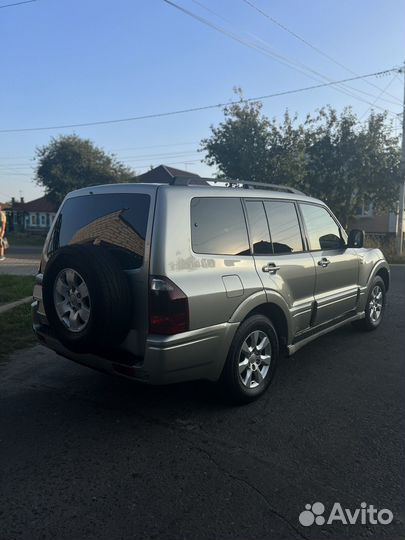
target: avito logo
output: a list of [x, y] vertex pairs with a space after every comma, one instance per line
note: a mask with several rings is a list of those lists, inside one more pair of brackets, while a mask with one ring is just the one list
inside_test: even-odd
[[358, 523], [375, 525], [377, 524], [386, 525], [392, 522], [393, 518], [393, 513], [388, 509], [381, 509], [379, 510], [372, 505], [367, 505], [367, 502], [362, 502], [359, 508], [352, 510], [343, 507], [339, 502], [335, 502], [328, 516], [325, 516], [325, 505], [319, 501], [314, 503], [305, 505], [305, 510], [300, 513], [299, 517], [299, 521], [303, 526], [307, 527], [315, 524], [320, 526], [326, 524], [328, 525], [339, 522], [344, 525], [353, 525]]

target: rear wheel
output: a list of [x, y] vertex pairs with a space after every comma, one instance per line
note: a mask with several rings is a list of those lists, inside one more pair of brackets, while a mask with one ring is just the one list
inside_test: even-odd
[[375, 330], [381, 323], [384, 315], [386, 302], [386, 291], [384, 282], [381, 277], [378, 276], [374, 278], [370, 287], [365, 310], [365, 318], [354, 323], [354, 326], [362, 330], [369, 331]]
[[263, 394], [268, 387], [274, 374], [279, 354], [279, 345], [276, 331], [270, 320], [262, 315], [254, 315], [243, 322], [240, 326], [231, 345], [221, 378], [220, 383], [225, 397], [235, 403], [246, 403], [254, 400]]

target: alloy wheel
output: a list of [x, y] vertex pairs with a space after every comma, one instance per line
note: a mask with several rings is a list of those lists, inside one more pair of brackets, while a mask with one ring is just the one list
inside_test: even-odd
[[382, 289], [379, 285], [375, 285], [372, 290], [371, 297], [369, 304], [369, 315], [372, 322], [375, 323], [378, 321], [381, 316], [383, 308], [383, 293]]
[[255, 330], [247, 336], [241, 347], [239, 357], [239, 377], [243, 385], [250, 389], [258, 387], [265, 379], [269, 370], [272, 356], [272, 349], [270, 341], [266, 333], [260, 330]]
[[90, 318], [91, 304], [88, 288], [82, 276], [76, 270], [67, 268], [60, 271], [56, 278], [54, 286], [54, 305], [59, 319], [67, 329], [73, 332], [81, 332], [86, 326]]

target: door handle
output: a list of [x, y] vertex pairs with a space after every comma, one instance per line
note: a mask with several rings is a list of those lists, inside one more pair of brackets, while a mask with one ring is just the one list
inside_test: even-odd
[[262, 269], [263, 272], [265, 272], [269, 273], [273, 275], [276, 274], [277, 271], [281, 269], [280, 268], [278, 265], [277, 267], [275, 263], [268, 263], [268, 264], [263, 266]]
[[329, 265], [331, 261], [324, 257], [318, 261], [318, 265], [324, 268], [328, 266]]

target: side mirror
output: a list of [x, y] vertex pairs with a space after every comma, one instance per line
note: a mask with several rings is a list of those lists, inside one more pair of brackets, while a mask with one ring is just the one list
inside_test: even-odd
[[348, 238], [347, 247], [354, 248], [359, 248], [363, 247], [364, 243], [365, 235], [364, 230], [354, 229], [349, 232]]

